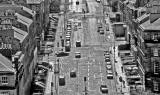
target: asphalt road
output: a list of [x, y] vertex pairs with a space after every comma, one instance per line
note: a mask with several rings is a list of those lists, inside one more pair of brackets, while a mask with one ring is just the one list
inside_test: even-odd
[[[111, 33], [107, 31], [106, 30], [104, 35], [98, 33], [97, 30], [97, 20], [98, 18], [92, 17], [94, 18], [90, 18], [80, 19], [74, 18], [72, 23], [72, 27], [75, 27], [74, 22], [76, 22], [76, 20], [81, 23], [81, 27], [76, 31], [73, 30], [71, 35], [71, 51], [69, 54], [69, 56], [58, 58], [60, 60], [59, 65], [60, 63], [60, 73], [59, 75], [64, 75], [65, 77], [66, 85], [64, 86], [58, 86], [58, 74], [56, 78], [55, 76], [56, 82], [56, 87], [58, 95], [85, 95], [85, 91], [90, 95], [103, 95], [100, 91], [100, 86], [101, 84], [105, 84], [107, 85], [109, 90], [109, 94], [107, 95], [118, 95], [116, 91], [116, 88], [114, 79], [112, 80], [108, 80], [106, 76], [106, 71], [104, 59], [104, 51], [109, 49], [111, 45], [110, 41], [114, 41]], [[101, 10], [101, 8], [96, 8], [101, 5], [94, 0], [87, 0], [89, 9], [89, 14], [96, 14], [98, 13], [96, 12]], [[63, 30], [63, 18], [62, 21], [59, 21], [60, 26], [57, 31], [58, 31], [56, 38], [54, 51], [56, 52], [60, 49], [62, 49], [61, 44], [57, 48], [57, 43], [61, 43], [60, 42], [59, 36], [65, 34], [62, 32], [58, 32]], [[70, 78], [70, 72], [75, 69], [77, 70], [77, 77], [75, 78]], [[76, 45], [75, 44], [77, 40], [81, 41], [82, 43], [82, 47], [75, 47]], [[75, 52], [80, 52], [81, 54], [81, 58], [77, 59], [76, 57], [75, 59]], [[50, 60], [51, 61], [56, 61], [57, 57], [56, 59], [52, 56], [51, 55]], [[74, 7], [71, 8], [77, 8], [79, 13], [82, 7], [78, 8], [73, 5]], [[85, 82], [83, 77], [87, 77], [87, 81]], [[75, 9], [71, 9], [75, 11], [77, 10]], [[85, 85], [87, 89], [86, 91], [85, 89]], [[101, 11], [100, 13], [102, 15], [103, 15]], [[72, 1], [75, 2], [75, 0]]]

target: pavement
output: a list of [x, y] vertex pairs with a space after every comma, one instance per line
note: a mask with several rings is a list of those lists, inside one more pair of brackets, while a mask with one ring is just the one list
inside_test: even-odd
[[[116, 72], [115, 70], [116, 74], [116, 81], [117, 85], [116, 83], [117, 90], [119, 93], [123, 93], [125, 95], [130, 95], [130, 92], [129, 87], [127, 83], [125, 72], [123, 71], [121, 67], [122, 67], [122, 64], [121, 59], [118, 55], [118, 46], [115, 46], [115, 58], [114, 56], [114, 50], [112, 46], [112, 50], [113, 58], [114, 58], [116, 59], [114, 60], [118, 62], [113, 62], [115, 64], [115, 68]], [[118, 78], [122, 77], [122, 82], [120, 82], [120, 79]]]

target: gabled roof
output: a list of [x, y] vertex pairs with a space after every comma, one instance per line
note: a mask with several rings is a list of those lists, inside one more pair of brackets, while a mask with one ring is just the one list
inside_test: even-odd
[[18, 39], [19, 41], [20, 39], [20, 43], [22, 43], [24, 39], [25, 39], [28, 34], [28, 33], [20, 29], [13, 26], [12, 27], [13, 31], [14, 29], [14, 37]]
[[146, 14], [145, 12], [145, 14], [141, 16], [136, 19], [138, 23], [139, 21], [140, 25], [142, 23], [146, 20], [148, 19], [150, 14]]
[[1, 54], [0, 55], [0, 72], [6, 72], [4, 71], [9, 72], [15, 72], [14, 68], [12, 66], [12, 62], [4, 56]]
[[24, 9], [23, 11], [23, 6], [18, 5], [4, 4], [0, 4], [0, 11], [10, 10], [14, 10], [15, 12], [20, 14], [28, 18], [32, 19], [32, 17], [33, 19], [32, 14], [29, 14], [31, 13], [27, 11]]
[[45, 0], [26, 0], [27, 2], [27, 4], [39, 4], [43, 1]]
[[160, 30], [160, 18], [157, 19], [157, 20], [152, 23], [150, 23], [150, 19], [149, 19], [145, 22], [140, 25], [140, 27], [141, 27], [145, 30]]
[[15, 16], [17, 16], [17, 21], [21, 22], [22, 23], [28, 27], [33, 23], [33, 20], [26, 17], [18, 13], [15, 13]]
[[22, 6], [23, 10], [27, 12], [33, 16], [37, 15], [36, 14], [36, 12], [26, 7]]

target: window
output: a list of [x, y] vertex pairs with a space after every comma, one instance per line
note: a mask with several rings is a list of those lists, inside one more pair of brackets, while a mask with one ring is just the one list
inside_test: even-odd
[[9, 92], [1, 92], [0, 95], [9, 95]]
[[154, 74], [158, 74], [159, 72], [159, 63], [158, 62], [154, 62]]
[[8, 77], [6, 76], [2, 76], [1, 79], [1, 83], [4, 84], [8, 84]]
[[153, 50], [153, 56], [158, 56], [158, 50], [159, 49], [155, 48]]
[[158, 34], [153, 34], [152, 37], [153, 42], [154, 41], [158, 41]]
[[159, 91], [159, 89], [158, 82], [154, 81], [153, 83], [154, 89], [154, 91]]

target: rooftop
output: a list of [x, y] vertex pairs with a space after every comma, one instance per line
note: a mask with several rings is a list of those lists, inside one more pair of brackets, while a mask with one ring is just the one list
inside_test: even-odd
[[45, 0], [26, 0], [27, 2], [27, 4], [39, 4], [43, 1]]
[[140, 25], [142, 23], [146, 20], [148, 19], [150, 14], [145, 14], [141, 16], [136, 19], [138, 23], [139, 21]]
[[150, 23], [150, 19], [149, 19], [140, 25], [140, 27], [141, 27], [145, 30], [160, 30], [160, 26], [159, 28], [160, 24], [160, 18], [157, 19], [157, 20], [152, 23]]
[[33, 19], [33, 16], [32, 18], [33, 14], [30, 9], [27, 8], [23, 6], [18, 5], [4, 4], [0, 4], [0, 11], [10, 10], [14, 10], [15, 12], [20, 14], [28, 18]]
[[14, 37], [18, 39], [19, 41], [20, 39], [20, 43], [22, 43], [24, 39], [25, 39], [28, 34], [28, 33], [24, 31], [13, 26], [12, 25], [12, 29], [14, 29]]
[[6, 72], [4, 71], [9, 72], [15, 72], [12, 66], [12, 62], [4, 56], [1, 54], [0, 55], [0, 71], [2, 72]]
[[15, 16], [17, 16], [17, 21], [21, 23], [22, 23], [28, 27], [32, 24], [33, 20], [26, 17], [18, 13], [15, 13]]

